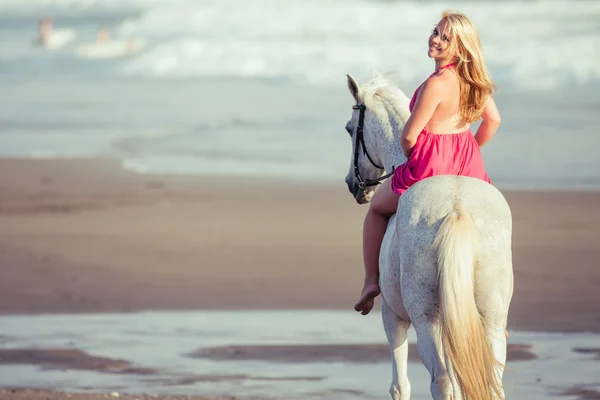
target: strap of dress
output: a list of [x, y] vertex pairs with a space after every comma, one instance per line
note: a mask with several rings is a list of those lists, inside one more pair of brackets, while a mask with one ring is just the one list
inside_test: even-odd
[[441, 66], [432, 73], [429, 77], [431, 77], [438, 73], [440, 71], [444, 69], [449, 68], [457, 65], [455, 64], [457, 63], [451, 63]]

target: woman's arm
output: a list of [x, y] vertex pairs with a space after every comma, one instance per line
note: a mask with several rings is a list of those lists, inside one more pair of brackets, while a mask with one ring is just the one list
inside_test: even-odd
[[412, 112], [409, 118], [403, 128], [400, 140], [400, 144], [404, 154], [408, 159], [416, 143], [418, 136], [429, 121], [440, 103], [447, 89], [445, 82], [438, 77], [432, 77], [425, 82], [421, 89], [416, 101]]
[[482, 122], [474, 136], [476, 140], [480, 147], [486, 143], [493, 137], [501, 122], [501, 118], [498, 110], [495, 103], [494, 99], [490, 96], [486, 102], [484, 110], [482, 116]]

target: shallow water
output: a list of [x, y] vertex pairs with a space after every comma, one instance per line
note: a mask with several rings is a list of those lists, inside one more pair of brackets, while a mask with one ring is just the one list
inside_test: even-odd
[[[161, 173], [277, 177], [316, 181], [342, 181], [348, 172], [351, 156], [351, 140], [343, 128], [351, 115], [352, 100], [342, 79], [338, 88], [287, 84], [281, 85], [258, 81], [208, 81], [195, 79], [151, 80], [144, 78], [118, 78], [88, 79], [58, 75], [52, 80], [32, 78], [2, 82], [0, 89], [11, 95], [0, 98], [0, 157], [83, 157], [106, 156], [119, 158], [125, 168], [141, 173]], [[600, 189], [600, 136], [596, 134], [596, 110], [600, 108], [600, 96], [591, 88], [567, 92], [555, 91], [543, 94], [503, 91], [498, 93], [497, 100], [504, 122], [491, 143], [482, 149], [487, 170], [494, 184], [502, 188], [564, 189]]]
[[[369, 344], [386, 343], [379, 315], [375, 313], [365, 318], [346, 311], [203, 311], [199, 312], [151, 312], [127, 314], [50, 315], [46, 316], [0, 316], [0, 329], [3, 333], [0, 348], [76, 348], [95, 356], [125, 359], [140, 367], [157, 369], [157, 375], [129, 375], [69, 370], [63, 371], [43, 369], [29, 365], [0, 365], [0, 386], [51, 387], [71, 391], [111, 391], [159, 394], [234, 395], [242, 398], [331, 399], [387, 399], [391, 373], [389, 362], [358, 363], [346, 362], [317, 362], [219, 361], [190, 357], [189, 353], [200, 348], [234, 345]], [[600, 335], [588, 333], [552, 333], [510, 332], [509, 344], [532, 344], [531, 351], [538, 357], [534, 360], [508, 363], [511, 370], [505, 374], [504, 381], [507, 398], [532, 399], [565, 398], [558, 394], [571, 387], [581, 385], [591, 389], [600, 389], [600, 362], [593, 359], [593, 354], [574, 353], [573, 348], [600, 348]], [[410, 363], [409, 368], [413, 399], [429, 399], [429, 376], [422, 363]], [[411, 329], [408, 342], [414, 343], [417, 339]]]

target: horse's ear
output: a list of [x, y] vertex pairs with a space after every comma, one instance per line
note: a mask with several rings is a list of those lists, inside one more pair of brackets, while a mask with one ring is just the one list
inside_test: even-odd
[[360, 101], [359, 90], [359, 86], [356, 80], [349, 74], [347, 74], [347, 82], [348, 88], [350, 92], [356, 101], [358, 102]]
[[376, 78], [380, 76], [381, 75], [378, 71], [374, 70], [372, 72], [372, 78]]

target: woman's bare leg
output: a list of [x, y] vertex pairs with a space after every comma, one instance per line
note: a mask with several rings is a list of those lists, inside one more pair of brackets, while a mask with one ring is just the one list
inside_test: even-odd
[[369, 314], [374, 305], [374, 299], [380, 294], [379, 281], [379, 259], [380, 249], [389, 219], [397, 210], [399, 195], [393, 192], [391, 188], [391, 180], [389, 179], [382, 183], [375, 193], [370, 203], [369, 209], [365, 217], [363, 229], [363, 256], [365, 268], [365, 277], [363, 289], [360, 297], [354, 308], [363, 315]]

